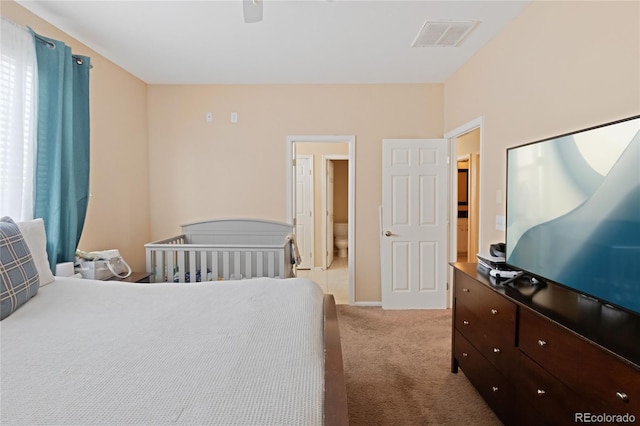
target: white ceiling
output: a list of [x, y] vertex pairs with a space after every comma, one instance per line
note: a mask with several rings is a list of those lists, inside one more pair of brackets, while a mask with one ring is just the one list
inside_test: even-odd
[[[16, 0], [20, 4], [149, 84], [236, 84], [317, 83], [436, 83], [446, 81], [453, 73], [525, 8], [531, 1], [484, 1], [324, 0], [264, 1], [264, 17], [263, 22], [244, 24], [241, 0], [215, 1], [56, 1]], [[458, 47], [410, 47], [425, 20], [479, 20], [478, 25]]]

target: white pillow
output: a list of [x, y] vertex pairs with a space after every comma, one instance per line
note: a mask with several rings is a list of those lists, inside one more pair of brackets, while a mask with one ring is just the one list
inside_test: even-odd
[[49, 265], [46, 249], [46, 237], [44, 223], [42, 219], [38, 218], [33, 220], [20, 222], [16, 223], [26, 242], [32, 255], [40, 280], [40, 287], [44, 286], [54, 281], [55, 279]]

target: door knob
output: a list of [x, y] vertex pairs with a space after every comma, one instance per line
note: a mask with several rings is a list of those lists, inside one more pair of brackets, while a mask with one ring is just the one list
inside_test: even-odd
[[392, 235], [391, 231], [385, 231], [384, 235], [388, 237], [392, 236]]

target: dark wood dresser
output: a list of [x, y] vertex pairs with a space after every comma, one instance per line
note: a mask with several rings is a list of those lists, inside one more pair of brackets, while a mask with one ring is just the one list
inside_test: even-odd
[[640, 421], [640, 317], [614, 308], [553, 283], [542, 286], [530, 284], [530, 277], [524, 277], [514, 286], [505, 285], [478, 271], [475, 263], [455, 263], [454, 267], [452, 347], [452, 373], [461, 369], [501, 420], [508, 425], [552, 425], [582, 423], [628, 424]]

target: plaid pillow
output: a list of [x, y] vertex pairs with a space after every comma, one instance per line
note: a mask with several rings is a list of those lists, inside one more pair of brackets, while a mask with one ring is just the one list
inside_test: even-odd
[[17, 226], [10, 217], [5, 217], [0, 220], [0, 320], [7, 317], [37, 293], [39, 286], [39, 276], [29, 249]]

